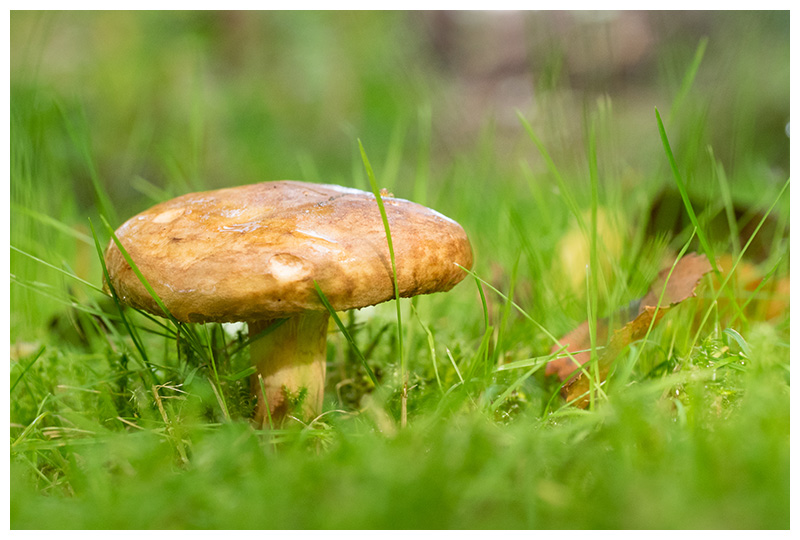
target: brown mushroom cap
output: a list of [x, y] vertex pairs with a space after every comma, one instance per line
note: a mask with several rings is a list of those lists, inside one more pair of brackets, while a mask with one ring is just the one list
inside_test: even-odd
[[[324, 310], [312, 283], [315, 279], [336, 311], [369, 306], [394, 298], [392, 270], [384, 226], [373, 194], [337, 186], [288, 181], [279, 181], [184, 195], [157, 205], [125, 222], [115, 234], [170, 313], [182, 322], [222, 322], [263, 320], [294, 315], [309, 310]], [[460, 266], [472, 268], [472, 251], [466, 234], [458, 223], [428, 208], [402, 199], [383, 196], [395, 253], [400, 295], [404, 297], [449, 290], [466, 276]], [[154, 314], [164, 315], [112, 241], [104, 254], [111, 284], [124, 302]]]

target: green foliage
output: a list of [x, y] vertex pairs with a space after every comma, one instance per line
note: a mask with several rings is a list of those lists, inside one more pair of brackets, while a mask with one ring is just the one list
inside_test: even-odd
[[[468, 99], [482, 57], [461, 42], [460, 57], [433, 39], [415, 13], [239, 13], [12, 12], [11, 19], [11, 528], [789, 528], [789, 250], [788, 159], [788, 13], [696, 15], [702, 35], [682, 23], [690, 14], [652, 14], [649, 28], [659, 39], [626, 80], [576, 64], [568, 40], [536, 14], [525, 15], [530, 37], [531, 101], [488, 104]], [[381, 188], [439, 210], [462, 223], [472, 240], [476, 266], [454, 291], [334, 315], [328, 342], [328, 376], [323, 415], [267, 431], [253, 426], [247, 329], [233, 325], [189, 325], [124, 308], [104, 285], [101, 253], [122, 220], [158, 201], [189, 191], [286, 178], [333, 183], [375, 191]], [[604, 385], [589, 363], [583, 376], [593, 377], [597, 391], [587, 411], [564, 404], [558, 381], [543, 374], [555, 341], [582, 321], [621, 318], [620, 310], [645, 294], [659, 269], [685, 246], [709, 255], [728, 254], [738, 273], [708, 275], [693, 298], [671, 311], [646, 339], [623, 350]], [[593, 350], [606, 344], [593, 334]]]

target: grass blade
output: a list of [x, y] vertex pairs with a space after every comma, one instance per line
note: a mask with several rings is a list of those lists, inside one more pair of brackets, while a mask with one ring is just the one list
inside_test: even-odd
[[[386, 237], [390, 258], [396, 310], [398, 349], [400, 357], [401, 375], [403, 382], [403, 404], [405, 405], [407, 387], [407, 369], [404, 352], [401, 308], [395, 256], [388, 218], [379, 188], [371, 165], [365, 151], [365, 150], [359, 138], [358, 143], [362, 159], [372, 191], [375, 197], [381, 216], [385, 230]], [[403, 406], [403, 411], [405, 411], [405, 406]]]
[[736, 341], [740, 347], [744, 356], [749, 358], [751, 356], [751, 352], [750, 348], [748, 344], [740, 334], [735, 330], [731, 328], [727, 328], [722, 332], [727, 335]]
[[674, 178], [690, 220], [695, 228], [698, 239], [716, 275], [719, 277], [720, 272], [716, 264], [715, 256], [712, 248], [703, 230], [700, 225], [690, 200], [689, 195], [673, 154], [664, 125], [657, 107], [655, 111], [660, 137]]
[[351, 335], [328, 300], [316, 281], [314, 280], [314, 286], [321, 301], [333, 319], [335, 323], [345, 337], [364, 367], [373, 384], [377, 387], [378, 383], [377, 379], [374, 373], [367, 363], [365, 358], [355, 343]]
[[[599, 176], [597, 162], [596, 135], [595, 121], [591, 120], [588, 141], [589, 174], [591, 191], [591, 220], [589, 244], [590, 252], [589, 271], [587, 275], [587, 303], [590, 344], [591, 349], [590, 358], [594, 367], [594, 374], [596, 381], [600, 378], [597, 348], [597, 326], [598, 294], [598, 274], [601, 270], [598, 262], [597, 251], [598, 190]], [[590, 395], [590, 408], [594, 409], [594, 391]]]
[[671, 124], [676, 114], [692, 86], [703, 58], [708, 41], [708, 37], [704, 37], [700, 41], [692, 62], [687, 70], [682, 82], [681, 86], [673, 101], [668, 122]]
[[75, 229], [52, 217], [41, 213], [18, 204], [12, 203], [10, 208], [15, 212], [26, 215], [58, 231], [92, 247], [93, 242], [91, 237], [82, 233]]
[[[174, 317], [166, 307], [163, 302], [138, 268], [130, 255], [124, 247], [105, 217], [100, 216], [112, 240], [117, 247], [124, 258], [142, 284], [161, 310], [166, 318], [174, 324], [176, 328], [184, 328], [184, 334], [188, 337], [188, 341], [194, 350], [203, 358], [207, 348], [201, 343], [199, 337], [192, 331], [190, 327], [183, 324]], [[106, 280], [111, 290], [110, 278], [107, 273], [103, 256], [101, 252], [100, 256], [103, 261], [103, 266]]]
[[567, 206], [576, 219], [578, 224], [584, 235], [588, 237], [587, 227], [577, 202], [568, 188], [555, 163], [547, 151], [544, 145], [536, 135], [530, 125], [524, 117], [521, 112], [517, 111], [517, 115], [527, 133], [536, 146], [544, 159], [547, 166], [557, 183], [561, 194]]
[[34, 355], [31, 361], [27, 364], [19, 375], [16, 379], [11, 385], [10, 389], [10, 393], [12, 393], [17, 385], [23, 378], [27, 372], [33, 365], [43, 354], [46, 349], [47, 348], [43, 345]]
[[[178, 327], [179, 322], [174, 318], [164, 304], [142, 273], [116, 235], [113, 229], [104, 216], [100, 216], [113, 241], [126, 261], [142, 284], [164, 314], [170, 320]], [[109, 279], [108, 275], [105, 276]], [[110, 281], [108, 281], [110, 287]]]
[[105, 261], [104, 254], [92, 222], [89, 222], [105, 281], [107, 284], [113, 300], [116, 306], [123, 324], [134, 345], [146, 369], [154, 384], [161, 384], [156, 374], [156, 367], [151, 363], [138, 333], [128, 319], [126, 315], [122, 304], [111, 282], [107, 267]]
[[428, 348], [431, 356], [431, 360], [434, 373], [438, 386], [441, 392], [444, 393], [443, 385], [439, 373], [437, 363], [437, 359], [435, 347], [435, 341], [431, 331], [423, 322], [418, 312], [415, 307], [413, 301], [411, 304], [412, 311], [427, 337]]
[[104, 295], [107, 294], [101, 288], [61, 268], [36, 257], [12, 245], [10, 247], [12, 250], [33, 260], [64, 275], [79, 282], [84, 285]]
[[741, 248], [739, 239], [738, 230], [729, 182], [722, 163], [717, 161], [712, 150], [709, 146], [708, 151], [719, 184], [721, 196], [724, 206], [725, 214], [728, 224], [731, 239], [732, 255], [737, 256]]

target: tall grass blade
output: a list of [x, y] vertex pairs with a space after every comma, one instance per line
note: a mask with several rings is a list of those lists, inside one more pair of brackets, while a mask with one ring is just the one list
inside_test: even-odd
[[721, 196], [723, 202], [731, 240], [732, 256], [736, 257], [741, 249], [739, 237], [739, 229], [737, 224], [729, 182], [722, 163], [717, 161], [714, 156], [713, 150], [709, 146], [708, 152], [718, 180]]
[[[698, 219], [691, 204], [686, 186], [678, 169], [676, 161], [672, 152], [666, 132], [659, 111], [655, 108], [656, 117], [661, 138], [674, 178], [679, 190], [685, 208], [699, 240], [703, 250], [718, 280], [722, 282], [722, 276], [716, 262], [716, 257], [713, 249], [704, 231], [701, 227]], [[726, 291], [731, 301], [731, 306], [741, 315], [741, 310], [732, 291], [728, 289], [723, 285], [719, 291]], [[723, 282], [727, 284], [728, 278]]]
[[15, 212], [26, 215], [54, 229], [90, 246], [94, 245], [91, 237], [78, 231], [71, 227], [52, 217], [15, 203], [11, 203], [11, 209]]
[[671, 125], [679, 109], [689, 92], [692, 86], [704, 55], [708, 41], [708, 37], [704, 37], [700, 41], [692, 61], [685, 74], [680, 88], [673, 101], [670, 112], [669, 121]]
[[[486, 374], [491, 371], [493, 365], [495, 366], [499, 364], [502, 345], [511, 312], [510, 300], [506, 300], [503, 305], [500, 321], [497, 331], [494, 347], [492, 353], [492, 365], [489, 364], [488, 358], [484, 359]], [[518, 256], [512, 268], [507, 295], [509, 299], [514, 298], [515, 289], [517, 284], [520, 256]]]
[[453, 356], [451, 351], [446, 346], [445, 350], [448, 357], [461, 384], [464, 384], [464, 379]]
[[[185, 325], [176, 319], [165, 306], [163, 302], [142, 273], [115, 233], [105, 217], [100, 216], [112, 240], [117, 247], [124, 258], [144, 287], [154, 300], [167, 319], [173, 323], [176, 328], [182, 329], [183, 333], [187, 336], [189, 343], [192, 347], [201, 357], [205, 354], [206, 348], [201, 342], [199, 338], [190, 325]], [[110, 288], [110, 278], [106, 273], [106, 278]], [[103, 265], [105, 269], [104, 261]]]
[[[589, 243], [590, 247], [590, 263], [587, 276], [587, 303], [590, 345], [591, 349], [590, 358], [594, 367], [594, 380], [599, 380], [600, 376], [597, 349], [597, 335], [598, 285], [598, 274], [600, 270], [597, 253], [598, 201], [598, 188], [599, 178], [597, 162], [596, 135], [595, 120], [591, 119], [588, 140], [588, 150], [589, 174], [591, 198], [591, 218]], [[594, 391], [590, 395], [590, 408], [594, 409]]]
[[403, 333], [399, 287], [397, 276], [397, 270], [394, 250], [388, 218], [379, 188], [372, 168], [362, 143], [359, 138], [358, 143], [362, 159], [374, 197], [375, 196], [385, 230], [386, 237], [390, 258], [396, 310], [398, 349], [400, 357], [401, 375], [404, 382], [404, 390], [407, 383], [407, 378], [405, 358], [403, 342]]
[[412, 311], [427, 337], [428, 348], [431, 357], [431, 361], [438, 387], [442, 393], [444, 392], [443, 385], [439, 374], [437, 357], [435, 347], [435, 341], [431, 330], [423, 322], [413, 302], [411, 304]]
[[[129, 254], [116, 235], [113, 229], [104, 216], [100, 216], [112, 240], [120, 252], [139, 280], [164, 314], [164, 316], [171, 320], [177, 327], [180, 323], [171, 314], [155, 291], [141, 272], [138, 267]], [[108, 282], [110, 288], [110, 279]]]
[[160, 384], [155, 372], [156, 370], [149, 360], [147, 353], [135, 328], [129, 321], [125, 313], [124, 308], [112, 284], [105, 261], [102, 246], [101, 246], [92, 222], [89, 222], [105, 281], [108, 285], [109, 290], [126, 330], [130, 336], [138, 353], [150, 376], [155, 384]]
[[662, 119], [657, 107], [655, 113], [661, 139], [674, 179], [679, 191], [686, 210], [691, 222], [696, 229], [696, 233], [703, 249], [716, 275], [719, 277], [720, 273], [716, 263], [716, 258], [713, 250], [700, 224], [690, 201], [687, 189], [674, 157]]
[[314, 282], [314, 287], [322, 303], [328, 311], [335, 323], [342, 333], [361, 362], [371, 380], [375, 387], [378, 387], [378, 381], [373, 371], [369, 366], [366, 360], [349, 332], [330, 303], [326, 296], [319, 286], [315, 279]]
[[70, 278], [104, 295], [107, 294], [101, 288], [63, 269], [36, 257], [12, 245], [10, 248], [14, 251], [29, 258]]
[[536, 135], [528, 122], [524, 117], [521, 112], [517, 111], [517, 115], [524, 128], [544, 159], [547, 166], [557, 183], [561, 194], [568, 208], [576, 219], [578, 224], [584, 235], [588, 237], [587, 225], [584, 220], [578, 204], [564, 180], [558, 168], [546, 149], [544, 145]]

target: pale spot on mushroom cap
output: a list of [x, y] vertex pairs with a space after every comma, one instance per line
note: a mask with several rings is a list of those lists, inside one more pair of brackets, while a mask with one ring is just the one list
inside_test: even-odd
[[281, 253], [271, 257], [267, 264], [267, 272], [280, 283], [288, 283], [300, 281], [309, 276], [310, 270], [301, 258], [287, 253]]
[[179, 208], [171, 209], [161, 213], [154, 217], [152, 221], [155, 223], [168, 223], [179, 217], [184, 214], [185, 208]]

